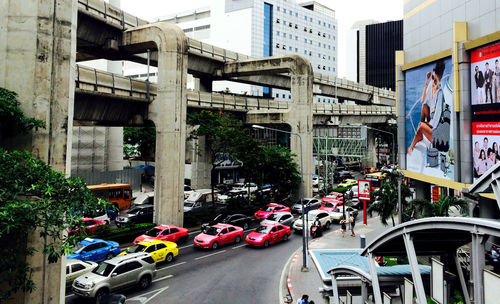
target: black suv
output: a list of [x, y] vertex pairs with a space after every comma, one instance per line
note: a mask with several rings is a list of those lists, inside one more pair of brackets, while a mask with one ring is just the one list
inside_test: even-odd
[[127, 211], [127, 213], [118, 215], [115, 220], [116, 225], [119, 227], [124, 224], [131, 222], [136, 223], [151, 223], [153, 220], [153, 214], [154, 212], [153, 205], [139, 205]]
[[347, 171], [338, 171], [334, 173], [334, 183], [339, 183], [346, 179], [353, 179], [351, 172]]

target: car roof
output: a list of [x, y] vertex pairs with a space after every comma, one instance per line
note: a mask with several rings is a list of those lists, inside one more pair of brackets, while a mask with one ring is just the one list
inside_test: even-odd
[[117, 256], [111, 259], [105, 261], [108, 262], [106, 263], [117, 265], [125, 261], [134, 259], [139, 258], [148, 257], [152, 256], [148, 253], [143, 252], [140, 252], [136, 253], [132, 253], [120, 256]]
[[212, 225], [212, 227], [221, 228], [221, 229], [230, 227], [234, 227], [235, 226], [228, 224], [218, 223], [214, 225]]
[[262, 222], [261, 221], [260, 226], [273, 226], [280, 225], [279, 223], [271, 221], [267, 222]]
[[87, 262], [84, 262], [78, 259], [67, 259], [66, 262], [66, 266], [69, 266], [75, 264], [84, 264]]
[[273, 213], [279, 215], [288, 214], [292, 214], [289, 212], [285, 211], [281, 211], [279, 212]]
[[100, 242], [102, 242], [109, 243], [106, 241], [101, 239], [93, 238], [85, 238], [85, 239], [79, 242], [80, 243], [85, 246], [88, 245]]
[[155, 239], [151, 238], [147, 238], [143, 240], [137, 243], [137, 244], [146, 245], [148, 246], [160, 243], [162, 243], [162, 241]]
[[280, 204], [274, 203], [270, 203], [265, 206], [274, 206], [272, 207], [279, 206], [285, 206]]
[[327, 212], [323, 210], [315, 209], [317, 210], [312, 210], [307, 213], [311, 214], [315, 214]]

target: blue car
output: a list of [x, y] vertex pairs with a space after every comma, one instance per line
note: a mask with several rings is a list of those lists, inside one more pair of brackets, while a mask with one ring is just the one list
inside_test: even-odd
[[85, 239], [79, 242], [77, 247], [75, 253], [67, 255], [67, 259], [77, 259], [83, 261], [88, 261], [99, 262], [108, 259], [112, 258], [119, 255], [121, 251], [117, 242], [111, 241], [107, 241], [100, 239], [85, 238]]

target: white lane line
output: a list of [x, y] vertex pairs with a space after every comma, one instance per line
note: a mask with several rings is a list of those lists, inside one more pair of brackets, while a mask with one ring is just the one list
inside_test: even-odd
[[194, 231], [187, 234], [189, 235], [196, 234], [196, 233], [200, 233], [202, 231], [200, 230], [196, 230], [198, 231]]
[[144, 304], [145, 304], [161, 293], [165, 290], [169, 288], [169, 286], [164, 287], [166, 288], [161, 289], [156, 293], [145, 301], [141, 303]]
[[180, 250], [180, 249], [184, 249], [189, 247], [193, 247], [193, 245], [191, 244], [186, 246], [181, 247], [177, 248]]
[[187, 263], [185, 262], [179, 262], [181, 263], [174, 264], [169, 266], [163, 267], [159, 269], [156, 270], [157, 272], [163, 270], [171, 268], [177, 266]]
[[156, 282], [171, 278], [172, 277], [174, 276], [172, 275], [167, 275], [167, 276], [153, 280], [152, 282]]
[[207, 255], [196, 258], [194, 259], [197, 260], [202, 259], [208, 257], [222, 253], [226, 251], [227, 250], [223, 250], [221, 251]]
[[76, 295], [72, 293], [67, 295], [64, 297], [66, 298]]
[[240, 248], [247, 245], [245, 244], [241, 244], [243, 245], [236, 246], [231, 248], [234, 249]]
[[[167, 286], [162, 288], [150, 291], [147, 292], [140, 295], [136, 296], [132, 298], [127, 299], [127, 302], [132, 301], [137, 301], [143, 304], [147, 303], [149, 301], [160, 293], [169, 288], [169, 286]], [[153, 293], [154, 291], [155, 293], [152, 297], [148, 298], [147, 299], [146, 295]]]

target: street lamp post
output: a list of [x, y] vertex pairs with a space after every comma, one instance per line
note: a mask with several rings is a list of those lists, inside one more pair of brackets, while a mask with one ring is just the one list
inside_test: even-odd
[[300, 175], [301, 173], [300, 182], [301, 185], [300, 190], [300, 194], [302, 214], [302, 228], [303, 226], [302, 233], [303, 260], [302, 271], [308, 271], [307, 244], [307, 229], [305, 220], [304, 199], [304, 193], [303, 172], [302, 139], [300, 134], [273, 128], [266, 127], [259, 125], [252, 125], [252, 129], [257, 129], [275, 131], [298, 136], [299, 140], [300, 148], [300, 166], [301, 170]]
[[390, 134], [392, 137], [392, 149], [391, 147], [392, 153], [392, 158], [393, 164], [396, 164], [395, 149], [396, 149], [395, 145], [395, 141], [394, 134], [390, 132], [383, 130], [367, 126], [364, 126], [365, 128], [374, 130], [378, 131], [382, 133]]

